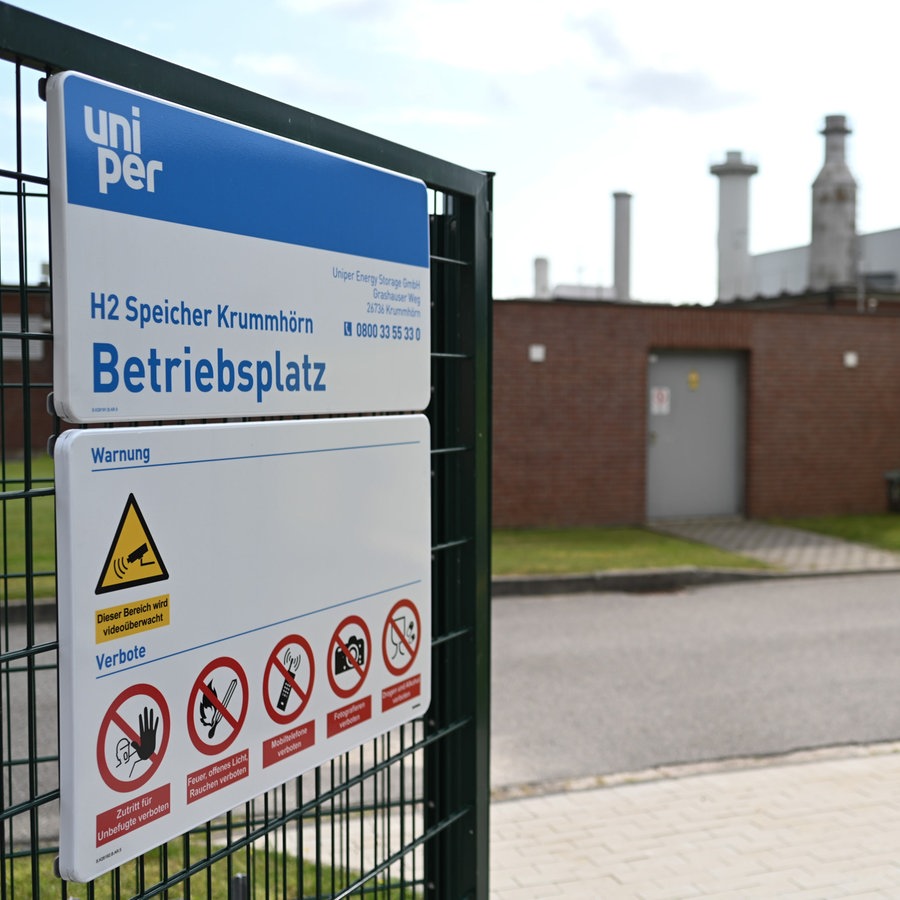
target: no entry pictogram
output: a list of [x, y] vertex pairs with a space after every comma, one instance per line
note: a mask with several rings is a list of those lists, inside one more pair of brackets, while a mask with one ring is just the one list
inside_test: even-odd
[[404, 598], [397, 602], [389, 612], [383, 629], [382, 646], [384, 661], [388, 669], [393, 675], [400, 676], [408, 671], [416, 658], [421, 641], [421, 623], [418, 610], [411, 600]]
[[263, 675], [263, 700], [269, 716], [277, 723], [287, 724], [298, 718], [309, 702], [315, 678], [315, 667], [313, 653], [309, 643], [300, 635], [293, 634], [285, 637], [277, 644], [269, 656]]
[[161, 692], [149, 684], [135, 684], [120, 693], [112, 703], [102, 719], [97, 740], [97, 761], [100, 774], [107, 787], [120, 792], [130, 792], [143, 786], [154, 774], [161, 764], [168, 744], [170, 731], [170, 715], [168, 706]]
[[227, 749], [238, 735], [246, 717], [249, 701], [248, 681], [244, 670], [236, 660], [224, 656], [213, 660], [203, 669], [195, 681], [189, 696], [187, 715], [188, 733], [195, 748], [206, 755], [214, 755]]
[[332, 636], [326, 663], [329, 682], [335, 694], [343, 698], [351, 697], [360, 689], [366, 677], [371, 660], [371, 636], [366, 623], [359, 616], [349, 616], [342, 621]]

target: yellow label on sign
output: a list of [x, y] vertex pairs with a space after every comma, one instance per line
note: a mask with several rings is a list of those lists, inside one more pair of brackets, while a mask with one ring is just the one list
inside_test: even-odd
[[95, 590], [97, 594], [168, 579], [168, 573], [133, 494], [130, 494]]
[[144, 600], [136, 601], [95, 611], [95, 620], [96, 644], [165, 626], [170, 624], [170, 596], [166, 594]]

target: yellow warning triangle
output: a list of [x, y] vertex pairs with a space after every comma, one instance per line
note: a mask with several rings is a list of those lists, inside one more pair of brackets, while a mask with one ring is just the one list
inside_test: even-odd
[[168, 573], [133, 494], [130, 493], [95, 591], [98, 594], [168, 579]]

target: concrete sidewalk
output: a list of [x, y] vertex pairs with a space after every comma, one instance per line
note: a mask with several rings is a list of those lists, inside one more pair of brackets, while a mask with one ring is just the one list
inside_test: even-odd
[[537, 900], [541, 898], [673, 900], [677, 898], [797, 898], [825, 900], [840, 898], [898, 898], [900, 889], [900, 743], [819, 751], [764, 761], [745, 761], [666, 770], [605, 779], [611, 786], [572, 785], [567, 792], [493, 803], [491, 813], [491, 900]]
[[653, 530], [688, 540], [709, 545], [758, 560], [785, 572], [795, 574], [827, 574], [895, 570], [900, 570], [900, 555], [871, 547], [789, 527], [775, 526], [756, 521], [727, 519], [729, 520], [701, 520], [661, 521], [652, 524]]
[[[630, 773], [495, 794], [491, 812], [491, 900], [538, 900], [542, 898], [597, 898], [601, 900], [662, 900], [710, 898], [835, 900], [839, 898], [900, 898], [900, 742], [859, 747], [840, 747], [772, 758], [739, 760]], [[779, 569], [775, 572], [680, 570], [644, 573], [614, 573], [572, 578], [495, 582], [495, 596], [580, 590], [662, 590], [731, 579], [787, 577], [900, 570], [900, 555], [791, 529], [733, 520], [654, 523], [654, 529], [757, 558]]]

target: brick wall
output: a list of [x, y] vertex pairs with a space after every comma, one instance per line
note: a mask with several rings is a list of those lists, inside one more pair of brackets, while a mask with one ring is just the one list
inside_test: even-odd
[[[574, 302], [503, 301], [494, 303], [493, 515], [497, 527], [637, 523], [644, 520], [647, 413], [647, 355], [653, 350], [745, 350], [748, 359], [745, 511], [749, 517], [885, 511], [884, 470], [900, 467], [900, 318], [892, 315], [860, 315], [851, 310], [766, 310], [726, 307], [671, 307]], [[547, 356], [543, 364], [528, 361], [530, 344], [544, 344]], [[845, 351], [858, 353], [858, 368], [845, 368]]]
[[[22, 340], [14, 336], [22, 333], [21, 300], [18, 290], [4, 287], [0, 292], [0, 309], [2, 313], [4, 334], [10, 335], [3, 340], [0, 367], [0, 407], [2, 411], [0, 438], [4, 455], [11, 457], [23, 456], [28, 450], [39, 453], [46, 451], [49, 437], [55, 430], [57, 420], [47, 412], [47, 399], [52, 389], [52, 344], [49, 340], [31, 341], [27, 369], [23, 364], [22, 357], [23, 351]], [[30, 289], [27, 296], [28, 330], [38, 333], [48, 333], [50, 326], [50, 297], [47, 289]]]

